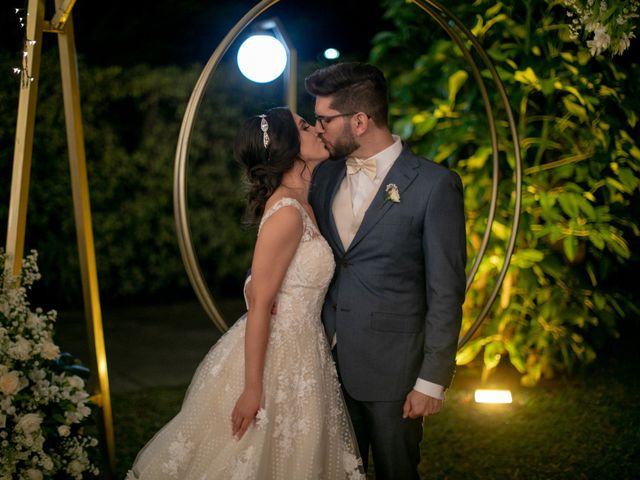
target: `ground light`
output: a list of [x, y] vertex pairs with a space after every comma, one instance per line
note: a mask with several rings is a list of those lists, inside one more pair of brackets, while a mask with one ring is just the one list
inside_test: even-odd
[[267, 83], [272, 81], [279, 77], [284, 71], [287, 64], [287, 55], [285, 47], [282, 42], [270, 35], [254, 35], [245, 40], [238, 50], [237, 59], [238, 66], [243, 75], [252, 81], [259, 83]]
[[479, 389], [475, 391], [474, 398], [476, 403], [493, 404], [512, 404], [512, 395], [510, 390], [487, 390]]

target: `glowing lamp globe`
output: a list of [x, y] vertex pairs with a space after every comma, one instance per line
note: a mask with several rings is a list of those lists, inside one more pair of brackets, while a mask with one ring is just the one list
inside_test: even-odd
[[287, 63], [287, 55], [285, 47], [279, 40], [272, 36], [264, 35], [254, 35], [245, 40], [239, 48], [237, 56], [237, 64], [242, 74], [250, 80], [257, 83], [267, 83], [272, 81], [279, 77], [283, 72]]
[[340, 53], [337, 49], [333, 48], [329, 48], [324, 51], [324, 57], [327, 59], [332, 60], [336, 59], [340, 57]]

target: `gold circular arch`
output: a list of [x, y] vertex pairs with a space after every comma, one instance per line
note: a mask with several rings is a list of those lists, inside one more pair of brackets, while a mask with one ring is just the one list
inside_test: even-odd
[[[517, 129], [505, 89], [490, 59], [476, 38], [452, 12], [435, 0], [411, 0], [420, 8], [434, 19], [460, 49], [471, 70], [480, 91], [486, 112], [492, 147], [492, 191], [487, 223], [480, 247], [467, 278], [466, 291], [471, 286], [489, 242], [497, 204], [499, 172], [498, 145], [494, 114], [484, 80], [477, 65], [459, 32], [469, 41], [489, 73], [499, 94], [502, 105], [505, 110], [514, 147], [515, 169], [515, 194], [514, 217], [503, 264], [493, 289], [489, 295], [485, 304], [469, 329], [459, 339], [458, 348], [462, 347], [475, 333], [491, 309], [505, 276], [514, 250], [521, 208], [522, 166]], [[201, 102], [207, 85], [222, 58], [232, 43], [245, 28], [262, 13], [281, 0], [262, 0], [246, 13], [221, 41], [205, 66], [193, 90], [184, 115], [177, 146], [174, 168], [174, 213], [180, 251], [191, 284], [204, 310], [219, 330], [223, 332], [229, 328], [217, 308], [210, 291], [204, 279], [193, 245], [188, 217], [187, 192], [187, 172], [190, 138]]]

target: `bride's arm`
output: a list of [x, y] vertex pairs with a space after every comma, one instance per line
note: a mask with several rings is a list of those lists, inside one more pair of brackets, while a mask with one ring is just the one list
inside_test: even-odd
[[272, 307], [289, 265], [294, 255], [303, 232], [301, 215], [295, 207], [282, 207], [263, 224], [255, 246], [251, 270], [252, 293], [250, 297], [245, 336], [245, 383], [244, 390], [237, 402], [232, 414], [233, 434], [241, 438], [253, 420], [259, 408], [262, 395], [262, 386], [263, 370], [268, 339]]

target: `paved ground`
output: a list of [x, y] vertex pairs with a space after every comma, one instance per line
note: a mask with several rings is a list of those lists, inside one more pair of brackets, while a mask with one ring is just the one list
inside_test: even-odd
[[[184, 385], [189, 382], [198, 364], [218, 338], [220, 334], [197, 301], [187, 303], [157, 306], [103, 307], [103, 320], [111, 393], [125, 392], [152, 386], [169, 386]], [[79, 359], [86, 365], [90, 365], [88, 342], [83, 311], [61, 311], [58, 316], [55, 339], [62, 351], [67, 351]], [[245, 310], [240, 300], [233, 300], [219, 306], [227, 323], [231, 323]]]

